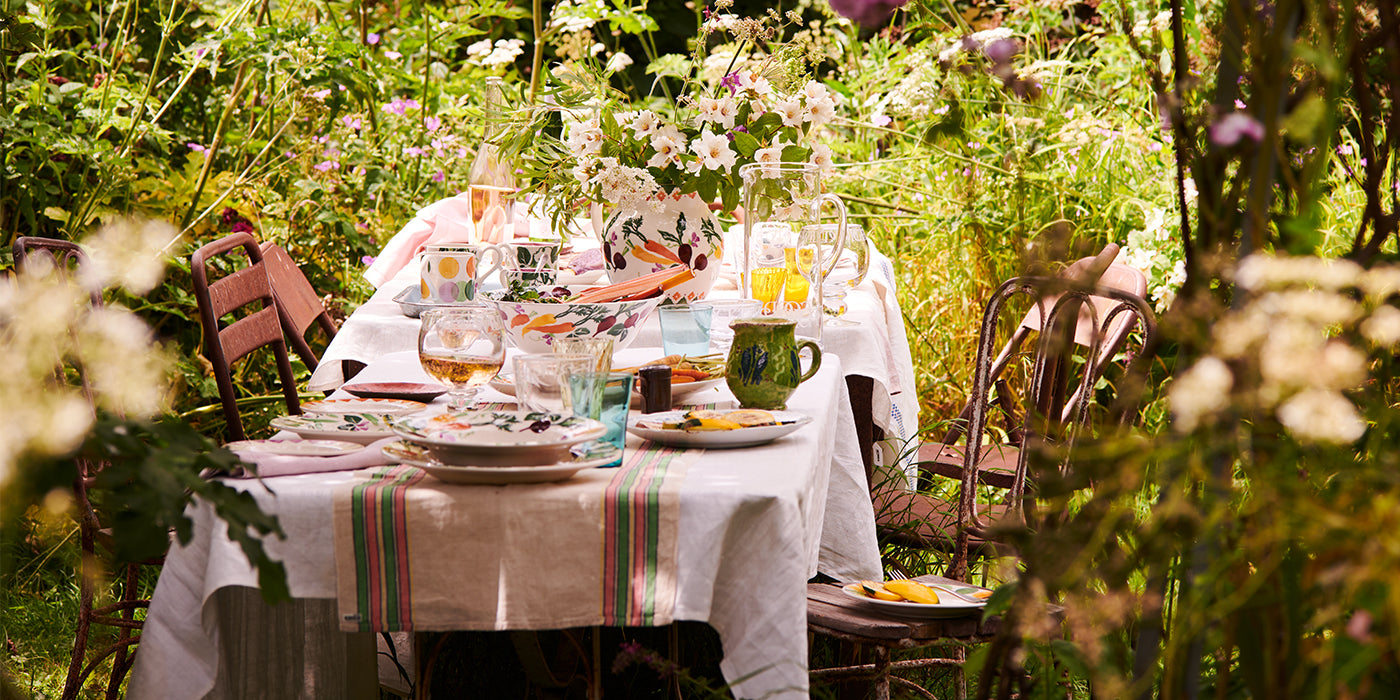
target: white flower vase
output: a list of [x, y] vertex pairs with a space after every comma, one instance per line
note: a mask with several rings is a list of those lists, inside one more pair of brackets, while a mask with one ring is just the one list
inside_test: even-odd
[[723, 257], [723, 235], [716, 217], [705, 202], [694, 194], [661, 194], [659, 209], [646, 206], [621, 208], [612, 216], [602, 237], [602, 247], [610, 280], [614, 283], [626, 281], [679, 264], [688, 266], [694, 275], [693, 279], [668, 290], [667, 299], [679, 302], [697, 301], [706, 297], [718, 278]]

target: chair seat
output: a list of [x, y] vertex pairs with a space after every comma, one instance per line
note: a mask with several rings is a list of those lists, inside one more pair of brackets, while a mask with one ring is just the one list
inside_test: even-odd
[[[952, 640], [967, 641], [981, 641], [998, 633], [1000, 619], [996, 617], [983, 620], [981, 614], [953, 618], [935, 619], [903, 618], [887, 614], [874, 607], [864, 605], [843, 593], [839, 584], [814, 583], [807, 586], [809, 627], [826, 635], [863, 643], [882, 644], [899, 648], [911, 648], [932, 643]], [[960, 586], [965, 584], [939, 577], [919, 577], [919, 579]]]
[[[1012, 487], [1021, 449], [1017, 446], [1005, 444], [983, 446], [976, 469], [979, 482], [997, 488], [1008, 489]], [[936, 475], [954, 479], [961, 479], [965, 452], [965, 445], [925, 444], [918, 451], [918, 468]]]
[[[905, 546], [944, 551], [952, 551], [958, 527], [957, 505], [923, 492], [890, 489], [874, 493], [877, 530], [881, 540]], [[1009, 508], [1003, 504], [990, 504], [980, 509], [984, 520], [994, 523], [1003, 517]], [[980, 535], [976, 529], [970, 529], [969, 534], [969, 547], [975, 551], [997, 546]]]

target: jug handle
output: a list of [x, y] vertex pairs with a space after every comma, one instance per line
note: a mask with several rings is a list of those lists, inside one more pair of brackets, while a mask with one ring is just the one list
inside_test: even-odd
[[[506, 255], [505, 250], [506, 244], [480, 245], [477, 253], [478, 261], [476, 278], [478, 286], [493, 273], [503, 270]], [[485, 264], [489, 253], [494, 253], [495, 261], [490, 267]]]
[[799, 384], [809, 379], [819, 370], [821, 363], [821, 351], [819, 346], [815, 341], [809, 340], [802, 340], [797, 343], [797, 349], [799, 356], [803, 348], [809, 348], [811, 351], [811, 363], [807, 371], [801, 375], [798, 381]]
[[[829, 264], [819, 259], [816, 263], [820, 266], [820, 279], [824, 281], [834, 269], [840, 258], [840, 251], [844, 250], [847, 231], [847, 212], [843, 202], [838, 195], [829, 192], [821, 195], [813, 201], [811, 209], [811, 220], [820, 222], [822, 205], [828, 202], [835, 206], [838, 214], [838, 225], [836, 239], [831, 249], [836, 252]], [[820, 245], [817, 250], [820, 257]]]

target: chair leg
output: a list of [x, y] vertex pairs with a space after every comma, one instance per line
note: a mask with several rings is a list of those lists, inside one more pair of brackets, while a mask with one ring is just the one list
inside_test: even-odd
[[887, 648], [881, 645], [877, 645], [872, 648], [874, 671], [875, 675], [874, 682], [875, 700], [890, 700], [890, 654]]
[[[90, 630], [94, 594], [95, 564], [89, 541], [84, 542], [80, 576], [79, 610], [73, 650], [61, 697], [62, 700], [74, 700], [78, 695], [85, 678], [82, 673]], [[84, 534], [85, 539], [90, 536]]]
[[[121, 626], [118, 641], [121, 645], [115, 654], [106, 692], [106, 700], [121, 700], [120, 687], [134, 659], [135, 650], [126, 643], [132, 637], [134, 625], [130, 627]], [[139, 567], [135, 564], [127, 564], [125, 582], [121, 603], [128, 604], [138, 600]], [[129, 623], [135, 622], [136, 605], [125, 605], [120, 616]]]

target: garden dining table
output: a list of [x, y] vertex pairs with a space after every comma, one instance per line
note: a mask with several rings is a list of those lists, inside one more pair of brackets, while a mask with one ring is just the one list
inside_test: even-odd
[[[879, 577], [881, 568], [868, 486], [856, 442], [841, 357], [833, 356], [789, 400], [789, 409], [812, 416], [812, 422], [776, 442], [750, 448], [687, 450], [689, 462], [675, 483], [674, 569], [658, 577], [670, 580], [667, 614], [648, 619], [647, 625], [679, 620], [705, 621], [718, 632], [724, 653], [721, 670], [739, 697], [806, 697], [806, 581], [820, 571], [840, 580]], [[205, 503], [190, 509], [196, 524], [192, 542], [171, 549], [154, 595], [130, 683], [131, 698], [227, 697], [233, 692], [215, 685], [222, 679], [241, 677], [239, 694], [255, 693], [257, 677], [278, 675], [273, 667], [250, 667], [240, 649], [270, 665], [300, 663], [306, 648], [321, 645], [337, 626], [322, 606], [316, 635], [304, 629], [250, 643], [231, 633], [222, 590], [257, 587], [256, 574]], [[365, 470], [228, 481], [252, 494], [263, 508], [278, 515], [288, 538], [266, 541], [269, 552], [286, 565], [291, 594], [298, 599], [334, 599], [347, 582], [338, 570], [336, 494], [370, 477]], [[511, 583], [576, 576], [589, 557], [563, 563], [542, 543], [538, 548], [505, 527], [505, 535], [460, 538], [479, 560], [461, 560], [451, 545], [406, 553], [406, 559], [490, 570], [486, 580], [501, 579], [499, 589], [454, 592], [454, 597], [484, 597], [476, 607], [414, 629], [552, 629], [578, 625], [579, 618], [551, 619], [552, 615], [569, 615], [562, 601], [546, 596], [525, 604], [510, 595]], [[428, 479], [412, 486], [450, 511], [456, 502], [481, 504], [486, 496], [498, 515], [528, 529], [528, 517], [564, 488], [580, 503], [614, 498], [607, 486], [617, 469], [593, 469], [561, 484], [490, 486], [444, 485]], [[397, 352], [373, 360], [361, 373], [366, 381], [425, 381], [412, 352]], [[335, 694], [315, 674], [293, 668], [292, 677], [306, 679], [301, 695]], [[657, 347], [625, 350], [619, 361], [656, 354]], [[634, 454], [650, 445], [631, 436], [627, 446]], [[258, 624], [239, 618], [240, 624], [257, 632]], [[715, 404], [733, 400], [724, 392]], [[366, 657], [357, 668], [374, 667]], [[482, 398], [507, 401], [493, 393]]]

